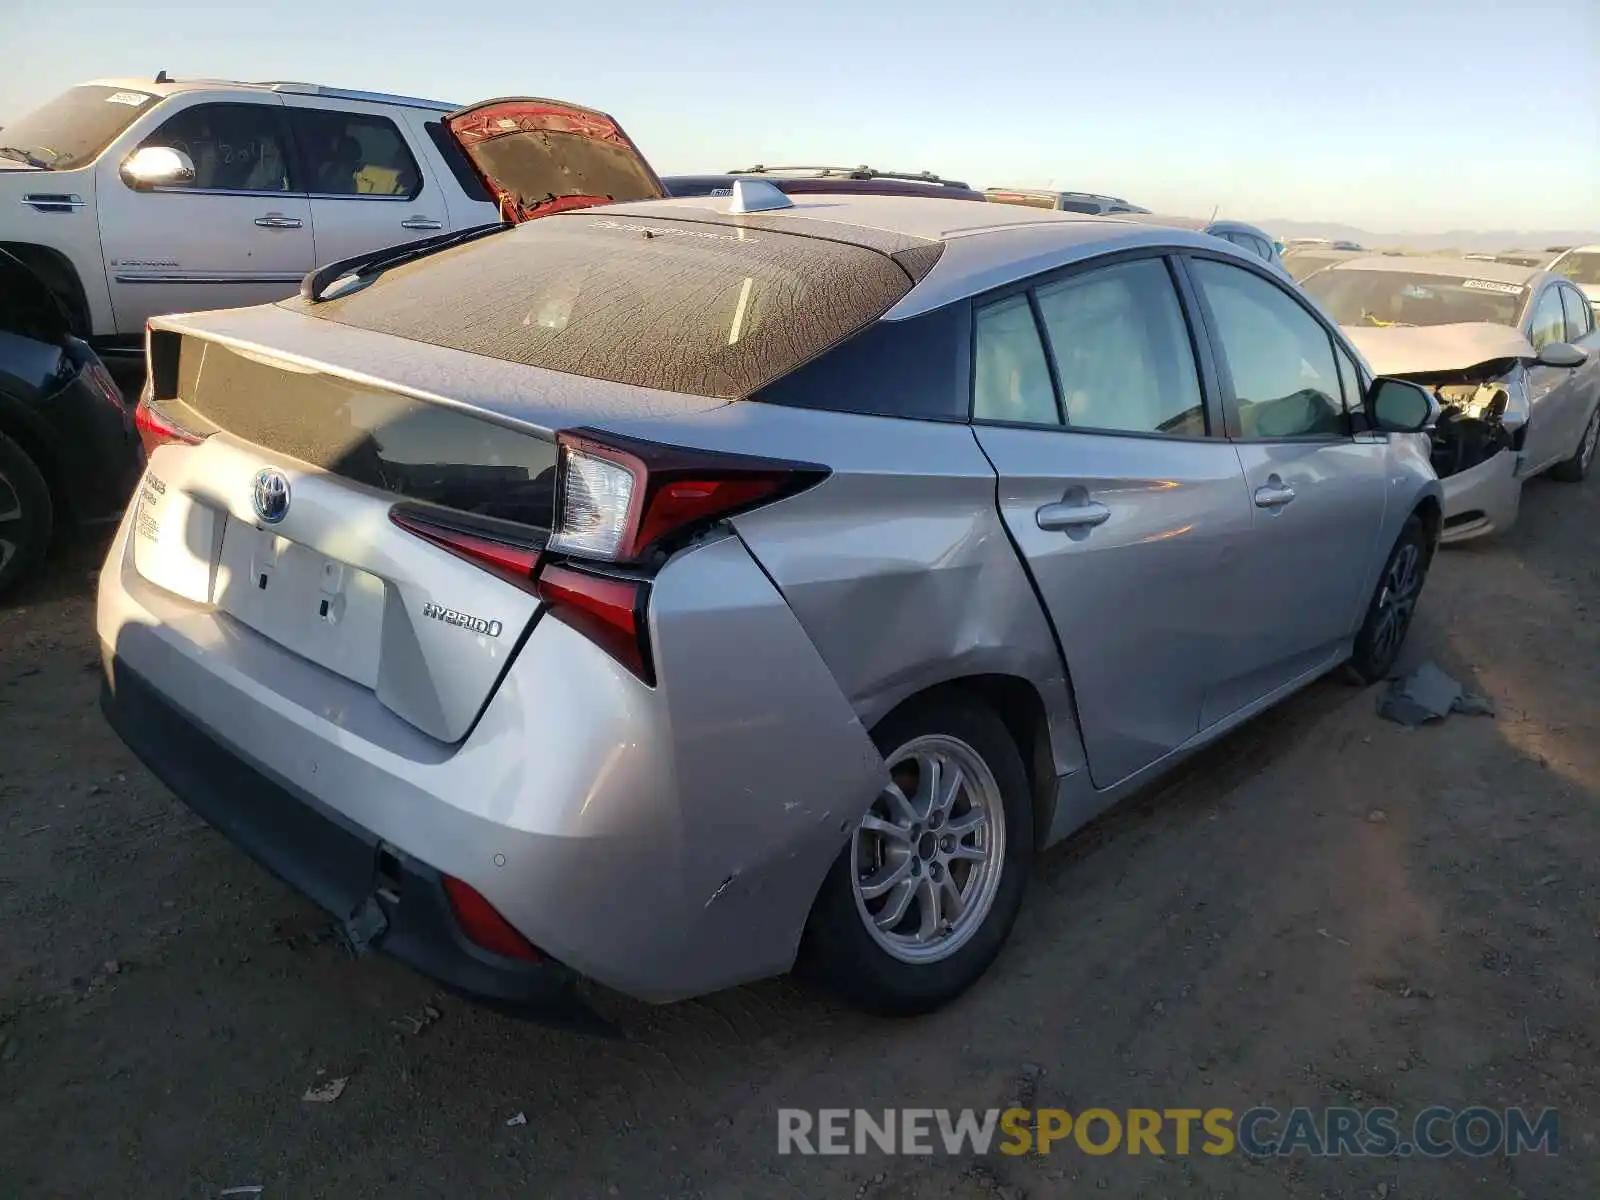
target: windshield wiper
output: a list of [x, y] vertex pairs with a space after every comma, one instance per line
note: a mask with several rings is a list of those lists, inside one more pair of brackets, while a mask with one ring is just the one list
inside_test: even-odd
[[512, 223], [497, 222], [450, 233], [440, 234], [396, 247], [387, 247], [325, 265], [303, 277], [299, 295], [311, 303], [322, 302], [325, 298], [322, 293], [333, 283], [348, 276], [366, 282], [392, 267], [416, 260], [438, 251], [512, 228]]
[[0, 146], [0, 155], [25, 163], [30, 166], [40, 169], [51, 169], [52, 164], [40, 158], [27, 149], [9, 146]]

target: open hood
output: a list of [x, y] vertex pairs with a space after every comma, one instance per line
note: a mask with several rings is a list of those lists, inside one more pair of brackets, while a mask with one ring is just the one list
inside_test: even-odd
[[557, 100], [533, 98], [500, 98], [472, 105], [444, 117], [444, 125], [499, 202], [503, 218], [514, 223], [570, 209], [616, 202], [662, 198], [666, 193], [656, 173], [612, 116]]
[[1486, 363], [1511, 359], [1534, 359], [1533, 346], [1519, 330], [1492, 323], [1473, 322], [1421, 327], [1375, 327], [1346, 325], [1341, 328], [1379, 376], [1422, 375], [1467, 370]]

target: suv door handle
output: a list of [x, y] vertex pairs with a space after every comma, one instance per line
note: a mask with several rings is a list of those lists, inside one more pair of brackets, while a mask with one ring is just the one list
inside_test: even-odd
[[1111, 515], [1110, 509], [1101, 503], [1084, 499], [1057, 502], [1041, 506], [1036, 513], [1036, 522], [1041, 529], [1051, 531], [1095, 527], [1105, 522]]
[[1257, 507], [1267, 509], [1281, 508], [1294, 500], [1296, 495], [1293, 488], [1276, 481], [1258, 488], [1254, 493], [1254, 502]]
[[254, 219], [254, 224], [259, 227], [268, 228], [297, 229], [302, 227], [302, 221], [298, 218], [290, 217], [280, 213], [269, 213]]
[[435, 219], [423, 216], [413, 216], [401, 221], [401, 227], [410, 230], [437, 230], [442, 229], [444, 223]]

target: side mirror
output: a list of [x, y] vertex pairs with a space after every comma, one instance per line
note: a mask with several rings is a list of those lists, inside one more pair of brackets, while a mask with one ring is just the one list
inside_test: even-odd
[[1551, 341], [1538, 351], [1537, 360], [1542, 365], [1560, 368], [1572, 368], [1582, 365], [1588, 358], [1588, 350], [1562, 341]]
[[1424, 432], [1436, 424], [1440, 414], [1438, 402], [1431, 391], [1420, 385], [1404, 380], [1392, 378], [1378, 378], [1373, 382], [1367, 396], [1367, 410], [1378, 429], [1389, 432], [1408, 433]]
[[120, 173], [125, 183], [136, 190], [148, 190], [156, 187], [191, 184], [195, 181], [195, 168], [189, 155], [170, 147], [160, 146], [148, 146], [137, 150], [123, 162]]

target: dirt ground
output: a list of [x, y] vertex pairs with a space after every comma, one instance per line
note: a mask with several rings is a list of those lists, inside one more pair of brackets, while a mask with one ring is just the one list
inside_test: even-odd
[[[1228, 738], [1154, 793], [1133, 799], [1043, 859], [1012, 943], [987, 980], [947, 1012], [909, 1023], [864, 1019], [781, 980], [663, 1009], [612, 1002], [626, 1038], [586, 1041], [495, 1015], [448, 996], [390, 960], [348, 960], [319, 914], [188, 813], [125, 752], [98, 716], [92, 592], [98, 546], [60, 556], [46, 579], [0, 603], [0, 1196], [215, 1196], [224, 1188], [260, 1184], [264, 1197], [430, 1195], [952, 1198], [1108, 1195], [1138, 1197], [1577, 1197], [1600, 1195], [1596, 1150], [1600, 941], [1600, 487], [1531, 483], [1519, 527], [1501, 542], [1442, 554], [1429, 581], [1407, 657], [1431, 659], [1499, 702], [1498, 719], [1462, 716], [1412, 732], [1376, 718], [1375, 694], [1326, 680]], [[1004, 1106], [1017, 1100], [1065, 1108], [1389, 1104], [1412, 1116], [1427, 1105], [1558, 1108], [1558, 1156], [1350, 1159], [1087, 1156], [1073, 1149], [1028, 1158], [796, 1158], [776, 1154], [779, 1107]], [[303, 1102], [307, 1087], [344, 1076], [349, 1083], [334, 1103]]]

